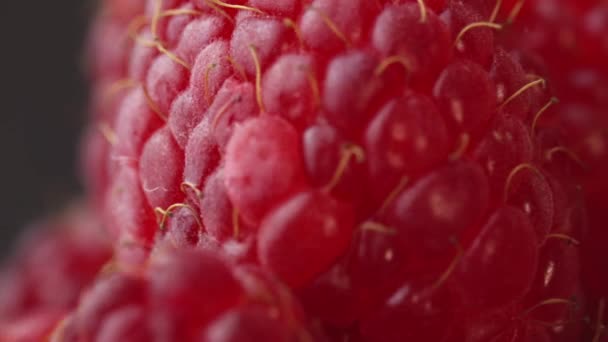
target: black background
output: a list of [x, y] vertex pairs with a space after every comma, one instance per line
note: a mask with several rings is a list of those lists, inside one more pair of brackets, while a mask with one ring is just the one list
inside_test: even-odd
[[80, 0], [60, 0], [56, 1], [2, 1], [0, 5], [0, 144], [0, 255], [5, 255], [18, 233], [28, 223], [64, 206], [70, 198], [79, 193], [79, 185], [77, 161], [78, 141], [82, 125], [86, 117], [86, 106], [87, 94], [84, 71], [84, 42], [93, 7], [92, 2]]

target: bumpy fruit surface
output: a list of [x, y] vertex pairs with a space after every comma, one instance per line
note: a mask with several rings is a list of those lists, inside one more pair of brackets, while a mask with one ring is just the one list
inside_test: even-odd
[[[332, 340], [383, 341], [574, 341], [581, 335], [585, 306], [582, 296], [579, 256], [585, 235], [576, 180], [567, 173], [574, 169], [557, 126], [538, 120], [554, 101], [542, 65], [524, 61], [518, 49], [502, 42], [519, 4], [468, 0], [452, 1], [284, 0], [280, 1], [158, 0], [121, 2], [105, 0], [92, 35], [93, 120], [85, 140], [85, 167], [91, 193], [117, 243], [117, 261], [124, 270], [145, 270], [149, 251], [167, 243], [184, 252], [192, 247], [218, 249], [236, 264], [258, 264], [292, 289], [307, 312]], [[185, 295], [197, 281], [165, 281], [166, 274], [150, 273], [152, 301], [161, 300], [169, 327], [173, 318], [189, 339], [198, 332], [203, 320], [216, 315], [216, 305]], [[232, 325], [251, 320], [246, 327], [264, 327], [253, 312], [237, 312], [206, 331], [219, 341], [244, 339], [239, 335], [221, 335]], [[138, 305], [109, 322], [134, 326], [147, 319]], [[176, 279], [197, 277], [192, 265], [165, 268]], [[217, 294], [218, 306], [231, 307], [236, 296]]]
[[608, 171], [608, 88], [608, 39], [608, 6], [606, 2], [535, 0], [526, 3], [511, 36], [515, 40], [509, 43], [522, 49], [522, 56], [531, 70], [538, 69], [537, 60], [544, 59], [543, 69], [547, 72], [560, 103], [548, 109], [539, 121], [539, 125], [559, 123], [564, 138], [561, 144], [566, 148], [564, 156], [572, 160], [572, 168], [561, 171], [563, 176], [580, 178], [588, 209], [586, 218], [589, 223], [589, 230], [583, 243], [582, 253], [584, 282], [592, 324], [586, 339], [599, 338], [606, 315], [605, 303], [608, 297], [608, 277], [603, 270], [608, 268], [608, 251], [606, 247], [608, 232], [606, 225], [608, 206], [605, 201], [608, 185], [605, 175]]
[[259, 269], [246, 266], [238, 267], [228, 264], [219, 254], [206, 250], [175, 250], [172, 246], [156, 249], [148, 265], [137, 274], [115, 270], [110, 271], [100, 276], [91, 287], [84, 292], [78, 305], [53, 332], [51, 341], [98, 341], [102, 342], [129, 341], [133, 342], [162, 341], [194, 341], [217, 342], [265, 341], [287, 342], [294, 341], [314, 341], [318, 339], [308, 327], [301, 310], [295, 300], [284, 287]]
[[83, 205], [74, 205], [61, 215], [32, 225], [12, 255], [0, 271], [0, 341], [40, 341], [49, 335], [54, 326], [62, 319], [64, 315], [75, 307], [82, 290], [92, 283], [102, 267], [111, 257], [111, 245], [96, 217]]

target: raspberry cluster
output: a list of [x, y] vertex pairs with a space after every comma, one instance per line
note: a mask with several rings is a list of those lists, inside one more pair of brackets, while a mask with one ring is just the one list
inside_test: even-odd
[[77, 306], [80, 292], [95, 281], [98, 271], [112, 256], [111, 244], [104, 233], [97, 217], [87, 208], [81, 204], [75, 204], [60, 215], [32, 225], [19, 243], [15, 252], [5, 263], [0, 273], [0, 341], [41, 341], [51, 333], [58, 321]]
[[159, 341], [313, 341], [318, 340], [308, 328], [297, 303], [285, 288], [259, 269], [249, 266], [236, 267], [231, 266], [214, 253], [202, 251], [159, 250], [155, 252], [146, 268], [138, 275], [113, 270], [101, 275], [94, 285], [84, 293], [77, 309], [63, 320], [51, 336], [50, 341], [89, 341], [110, 342], [123, 341], [136, 342]]
[[561, 129], [565, 156], [579, 165], [571, 177], [577, 177], [581, 183], [588, 211], [589, 230], [583, 243], [582, 254], [583, 276], [592, 319], [600, 322], [608, 313], [605, 302], [608, 295], [608, 278], [603, 270], [608, 269], [608, 252], [605, 241], [608, 237], [605, 223], [608, 218], [608, 206], [604, 201], [608, 186], [604, 175], [608, 172], [608, 80], [608, 66], [605, 61], [608, 57], [608, 6], [607, 2], [535, 0], [523, 7], [518, 20], [523, 24], [505, 41], [512, 46], [517, 46], [525, 52], [525, 58], [543, 63], [542, 67], [550, 78], [553, 90], [560, 103], [550, 108], [538, 122], [557, 125]]
[[74, 297], [44, 327], [51, 341], [196, 341], [219, 342], [258, 341], [354, 341], [361, 342], [422, 341], [461, 342], [603, 341], [608, 287], [605, 219], [607, 208], [601, 201], [608, 188], [602, 176], [608, 165], [605, 148], [608, 70], [602, 56], [608, 56], [608, 12], [605, 4], [551, 0], [178, 0], [103, 0], [93, 28], [89, 47], [92, 94], [90, 123], [83, 139], [82, 161], [89, 199], [113, 244], [112, 259], [101, 269], [99, 264], [82, 267], [98, 275], [89, 289], [69, 291]]

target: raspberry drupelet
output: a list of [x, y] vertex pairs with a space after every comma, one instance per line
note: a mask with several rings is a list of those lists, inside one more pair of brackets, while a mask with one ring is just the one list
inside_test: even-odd
[[599, 340], [606, 337], [601, 326], [606, 324], [605, 302], [608, 297], [608, 278], [603, 270], [608, 267], [606, 244], [608, 233], [605, 227], [608, 209], [605, 199], [608, 186], [605, 175], [608, 170], [608, 151], [605, 147], [608, 143], [608, 69], [605, 61], [608, 56], [608, 42], [605, 37], [608, 32], [608, 6], [605, 2], [534, 0], [522, 5], [517, 25], [513, 25], [510, 34], [505, 36], [506, 44], [520, 48], [520, 59], [525, 69], [535, 72], [541, 70], [548, 75], [556, 98], [543, 112], [537, 121], [540, 129], [547, 125], [560, 130], [562, 134], [559, 140], [552, 132], [545, 129], [543, 140], [556, 142], [560, 145], [548, 151], [547, 157], [569, 160], [570, 166], [559, 171], [562, 177], [579, 179], [582, 187], [576, 190], [582, 193], [588, 210], [584, 214], [578, 213], [579, 221], [587, 220], [589, 229], [582, 242], [581, 255], [584, 286], [590, 314], [585, 340]]
[[[255, 264], [277, 277], [300, 299], [307, 314], [331, 340], [384, 341], [420, 340], [447, 341], [563, 341], [579, 335], [586, 310], [582, 296], [579, 257], [585, 235], [576, 180], [560, 173], [572, 164], [558, 152], [565, 151], [558, 128], [537, 122], [553, 99], [551, 84], [542, 71], [524, 62], [517, 47], [502, 43], [507, 24], [517, 25], [519, 3], [464, 0], [439, 1], [409, 0], [234, 0], [133, 0], [128, 2], [104, 1], [92, 34], [91, 52], [93, 89], [92, 122], [85, 139], [85, 172], [90, 193], [121, 250], [117, 262], [130, 269], [146, 268], [146, 253], [168, 243], [179, 250], [212, 248], [226, 254], [233, 264]], [[206, 332], [219, 341], [239, 341], [245, 337], [226, 335], [225, 329], [238, 323], [250, 328], [266, 326], [253, 308], [227, 316]], [[116, 319], [116, 324], [143, 319], [137, 306]], [[179, 304], [170, 318], [181, 319], [184, 310], [201, 309]]]
[[228, 262], [219, 254], [207, 249], [192, 250], [176, 249], [168, 244], [155, 250], [148, 264], [136, 273], [116, 269], [105, 272], [84, 292], [76, 308], [57, 325], [52, 333], [51, 341], [101, 341], [105, 342], [126, 341], [138, 342], [157, 341], [195, 341], [218, 342], [268, 341], [284, 342], [297, 341], [318, 341], [318, 333], [310, 326], [298, 304], [285, 287], [265, 272], [251, 266], [237, 266]]
[[82, 203], [75, 203], [62, 213], [38, 222], [29, 227], [25, 235], [17, 245], [14, 253], [8, 258], [0, 271], [0, 341], [42, 341], [63, 317], [76, 306], [81, 292], [92, 283], [104, 265], [110, 260], [112, 252], [111, 244], [99, 221], [92, 211]]

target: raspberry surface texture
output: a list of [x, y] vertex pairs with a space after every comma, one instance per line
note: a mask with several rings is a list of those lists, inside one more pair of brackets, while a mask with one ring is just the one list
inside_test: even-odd
[[149, 264], [138, 273], [130, 273], [114, 269], [101, 275], [89, 289], [84, 292], [77, 307], [53, 330], [50, 341], [102, 341], [106, 342], [125, 341], [139, 342], [156, 341], [205, 341], [214, 342], [261, 341], [313, 341], [320, 340], [310, 328], [299, 305], [286, 288], [260, 269], [250, 266], [235, 266], [228, 263], [217, 253], [202, 249], [185, 251], [168, 248], [160, 248], [151, 256]]
[[33, 224], [17, 246], [16, 251], [8, 258], [0, 271], [0, 341], [43, 341], [63, 317], [76, 306], [81, 292], [92, 283], [100, 270], [111, 257], [112, 253], [111, 244], [98, 220], [88, 208], [78, 203], [60, 215]]
[[[608, 68], [606, 62], [608, 55], [608, 4], [604, 1], [570, 1], [534, 0], [523, 6], [518, 20], [522, 25], [515, 25], [507, 44], [519, 46], [522, 52], [522, 60], [527, 60], [528, 68], [539, 70], [540, 61], [549, 78], [560, 105], [552, 105], [539, 120], [539, 124], [559, 125], [563, 134], [561, 143], [563, 154], [573, 162], [571, 168], [562, 172], [565, 177], [579, 178], [588, 209], [586, 218], [589, 223], [589, 230], [583, 243], [582, 254], [582, 272], [591, 320], [605, 325], [606, 310], [605, 303], [608, 296], [608, 278], [604, 270], [608, 269], [608, 251], [606, 244], [608, 233], [606, 226], [608, 207], [605, 200], [608, 189], [608, 182], [605, 176], [608, 170]], [[591, 336], [586, 336], [587, 341], [600, 336], [596, 328]]]
[[[115, 244], [115, 272], [100, 280], [83, 296], [78, 307], [56, 331], [56, 341], [390, 341], [582, 341], [583, 336], [602, 339], [604, 301], [586, 299], [583, 265], [589, 234], [581, 184], [587, 182], [570, 142], [588, 133], [573, 137], [567, 123], [551, 114], [562, 91], [548, 70], [561, 61], [547, 62], [531, 57], [533, 36], [523, 38], [530, 21], [522, 1], [432, 0], [104, 0], [91, 33], [89, 72], [93, 86], [91, 123], [84, 138], [83, 167], [89, 194]], [[251, 282], [269, 288], [251, 294]], [[605, 67], [601, 59], [593, 59], [598, 68]]]

